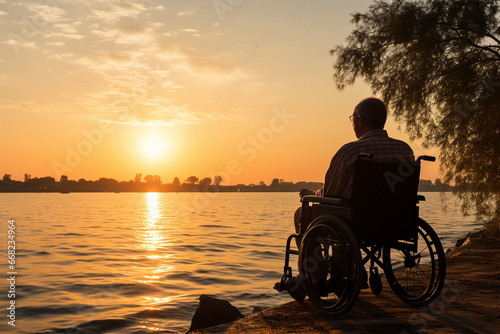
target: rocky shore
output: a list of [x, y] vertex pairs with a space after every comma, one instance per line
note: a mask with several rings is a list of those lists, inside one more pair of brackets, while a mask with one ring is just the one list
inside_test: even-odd
[[346, 333], [498, 333], [500, 329], [500, 239], [499, 222], [488, 223], [480, 232], [470, 233], [463, 239], [458, 241], [456, 247], [447, 251], [447, 277], [445, 286], [439, 298], [429, 305], [418, 309], [407, 306], [394, 295], [384, 280], [384, 288], [380, 296], [375, 296], [368, 290], [362, 290], [359, 298], [352, 310], [341, 317], [333, 318], [321, 312], [307, 300], [301, 303], [294, 301], [265, 310], [256, 309], [253, 314], [233, 322], [197, 330], [190, 333]]

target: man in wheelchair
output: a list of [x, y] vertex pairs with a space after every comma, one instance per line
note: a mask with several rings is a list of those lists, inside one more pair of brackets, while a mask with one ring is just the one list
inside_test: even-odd
[[[303, 188], [299, 194], [303, 205], [295, 211], [294, 220], [296, 233], [288, 237], [285, 261], [285, 274], [275, 287], [279, 291], [287, 290], [291, 296], [300, 301], [307, 295], [314, 304], [330, 314], [342, 314], [350, 309], [359, 295], [360, 288], [366, 284], [367, 276], [364, 264], [370, 261], [370, 286], [375, 294], [379, 294], [382, 286], [375, 263], [382, 268], [391, 287], [398, 296], [406, 302], [413, 305], [428, 303], [438, 294], [444, 281], [444, 254], [439, 240], [428, 224], [418, 217], [417, 199], [424, 200], [423, 196], [417, 197], [417, 191], [421, 160], [430, 160], [434, 158], [423, 156], [415, 161], [413, 152], [406, 142], [390, 138], [384, 128], [388, 110], [383, 102], [375, 98], [366, 98], [359, 103], [350, 117], [357, 140], [343, 145], [334, 156], [325, 177], [325, 185], [315, 193]], [[294, 278], [288, 265], [289, 254], [299, 255], [299, 275]], [[400, 285], [403, 275], [413, 277], [416, 292]], [[430, 283], [420, 277], [419, 266], [422, 259], [431, 276]], [[290, 241], [294, 237], [298, 251], [290, 250]], [[421, 256], [421, 246], [425, 246], [425, 256]], [[366, 257], [361, 259], [360, 249], [366, 253]], [[402, 274], [396, 278], [395, 273]]]
[[[409, 145], [402, 141], [390, 138], [385, 130], [383, 129], [387, 118], [387, 110], [385, 105], [381, 100], [374, 98], [366, 98], [359, 103], [355, 108], [353, 113], [349, 118], [352, 123], [353, 129], [358, 140], [346, 144], [339, 149], [332, 159], [329, 168], [326, 173], [324, 186], [315, 193], [307, 189], [302, 189], [299, 193], [300, 198], [306, 195], [310, 195], [314, 194], [318, 196], [349, 199], [351, 197], [354, 167], [355, 162], [360, 153], [369, 153], [373, 154], [373, 162], [378, 161], [390, 162], [413, 161], [414, 157], [413, 152]], [[302, 209], [300, 206], [296, 211], [294, 216], [295, 228], [298, 234]], [[297, 240], [298, 245], [301, 240]]]

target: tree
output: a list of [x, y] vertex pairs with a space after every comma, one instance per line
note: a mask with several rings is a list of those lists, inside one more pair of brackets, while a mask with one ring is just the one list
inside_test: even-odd
[[455, 183], [454, 190], [463, 201], [463, 214], [474, 213], [479, 216], [500, 216], [500, 37], [498, 1], [492, 0], [424, 0], [418, 1], [396, 0], [392, 1], [375, 1], [366, 13], [355, 13], [352, 20], [356, 27], [347, 40], [347, 44], [336, 46], [330, 53], [336, 57], [334, 65], [334, 79], [339, 90], [353, 84], [358, 77], [364, 78], [375, 93], [381, 95], [398, 122], [403, 123], [411, 139], [421, 138], [425, 147], [438, 147], [440, 151], [440, 162], [443, 173], [443, 183]]
[[25, 184], [27, 181], [28, 183], [31, 178], [31, 174], [24, 174], [24, 180]]
[[185, 181], [186, 183], [193, 184], [193, 185], [198, 182], [199, 178], [198, 180], [198, 177], [194, 176], [192, 176], [188, 177]]
[[436, 178], [438, 179], [435, 179], [434, 185], [439, 188], [440, 186], [441, 188], [443, 184], [442, 183], [440, 178]]
[[5, 182], [10, 182], [11, 180], [11, 174], [4, 174], [3, 178], [1, 179]]
[[199, 183], [202, 188], [202, 189], [206, 190], [205, 187], [210, 185], [212, 182], [211, 178], [207, 177], [204, 178], [199, 181]]
[[419, 190], [423, 190], [424, 191], [432, 187], [432, 182], [433, 181], [429, 180], [420, 179], [419, 182]]
[[113, 189], [118, 185], [118, 181], [112, 178], [101, 177], [96, 181], [95, 182], [98, 186], [103, 188], [104, 189], [108, 190]]
[[214, 178], [214, 184], [217, 186], [221, 185], [220, 184], [223, 180], [222, 176], [218, 175], [215, 175]]
[[180, 185], [180, 181], [178, 177], [175, 177], [173, 180], [172, 185], [174, 188], [178, 188]]
[[38, 183], [42, 185], [51, 185], [55, 183], [55, 178], [51, 177], [43, 177], [38, 179]]
[[270, 186], [270, 187], [274, 188], [278, 188], [280, 184], [281, 181], [283, 181], [277, 178], [274, 178], [271, 183]]
[[142, 173], [136, 173], [134, 180], [135, 182], [140, 183], [142, 178]]
[[151, 175], [146, 175], [144, 178], [145, 182], [148, 183], [153, 183], [154, 179], [155, 178]]

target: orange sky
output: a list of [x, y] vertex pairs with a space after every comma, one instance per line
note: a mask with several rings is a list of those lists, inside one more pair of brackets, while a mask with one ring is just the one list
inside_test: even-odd
[[[336, 91], [332, 77], [332, 59], [328, 50], [344, 40], [352, 28], [350, 13], [367, 10], [370, 1], [254, 1], [223, 0], [207, 1], [132, 1], [67, 0], [16, 2], [0, 1], [0, 30], [3, 37], [0, 46], [0, 173], [12, 174], [13, 179], [22, 180], [25, 173], [40, 177], [67, 175], [70, 179], [110, 177], [120, 180], [131, 180], [136, 173], [160, 175], [165, 183], [178, 176], [181, 181], [192, 175], [199, 177], [225, 175], [224, 184], [270, 182], [274, 177], [291, 181], [322, 181], [332, 156], [342, 144], [355, 139], [348, 117], [359, 100], [373, 94], [362, 81], [342, 92]], [[439, 177], [438, 164], [426, 163], [421, 178], [432, 179]], [[387, 127], [389, 134], [398, 139], [409, 140], [390, 117]], [[424, 150], [418, 142], [409, 142], [416, 154], [438, 154], [432, 150]]]

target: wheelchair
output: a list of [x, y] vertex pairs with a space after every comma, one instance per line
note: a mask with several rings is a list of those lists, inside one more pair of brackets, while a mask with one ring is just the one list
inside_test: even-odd
[[[371, 153], [360, 153], [355, 161], [351, 200], [307, 195], [302, 198], [302, 213], [299, 232], [288, 237], [286, 245], [284, 273], [276, 290], [283, 291], [288, 280], [292, 278], [292, 270], [289, 265], [290, 255], [298, 255], [298, 268], [300, 281], [310, 301], [321, 310], [333, 316], [339, 316], [349, 311], [355, 303], [360, 293], [362, 286], [366, 285], [368, 276], [365, 266], [369, 267], [369, 286], [375, 295], [379, 295], [383, 287], [378, 268], [382, 270], [390, 288], [402, 301], [413, 307], [420, 307], [428, 304], [437, 297], [443, 288], [446, 272], [445, 254], [439, 238], [430, 225], [419, 217], [418, 203], [425, 200], [425, 196], [417, 195], [421, 161], [435, 161], [435, 157], [421, 156], [415, 161], [387, 162], [376, 162]], [[291, 249], [291, 239], [296, 239], [299, 249]]]

